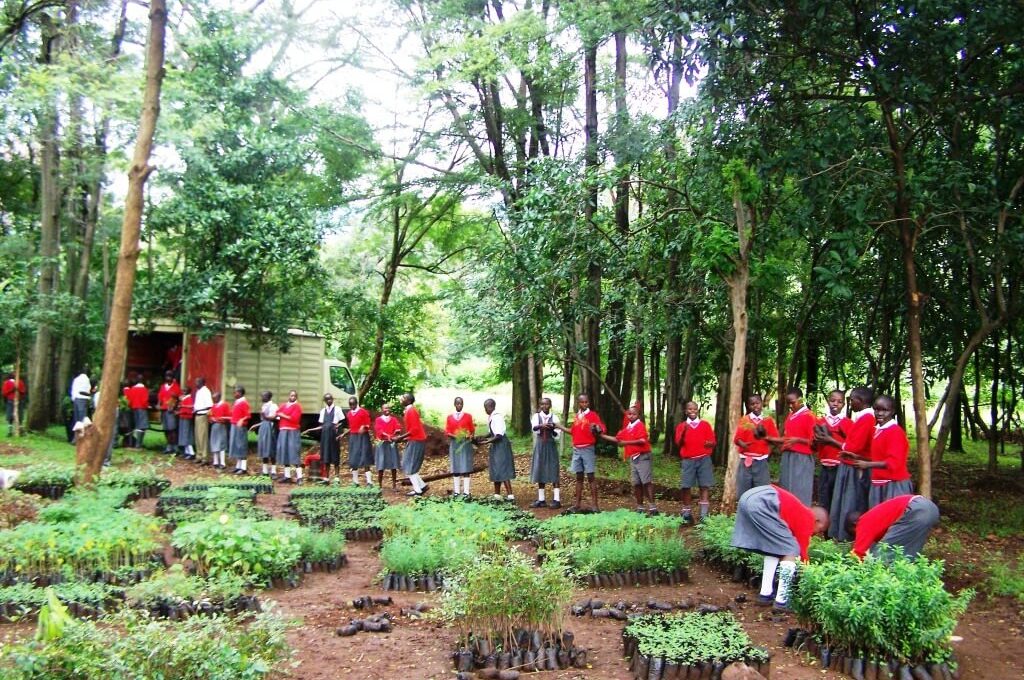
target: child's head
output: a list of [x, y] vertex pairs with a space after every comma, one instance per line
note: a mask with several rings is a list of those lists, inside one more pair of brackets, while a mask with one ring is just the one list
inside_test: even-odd
[[191, 395], [192, 393], [192, 388], [186, 385], [186, 386], [182, 387], [181, 391], [183, 396]]
[[323, 397], [323, 401], [329, 408], [333, 403], [333, 395], [330, 393], [325, 393]]
[[212, 394], [212, 398], [214, 402], [218, 402], [222, 400], [222, 395], [220, 391], [214, 391]]
[[494, 399], [489, 398], [484, 401], [484, 408], [485, 412], [489, 415], [495, 410], [496, 404]]
[[381, 411], [383, 415], [388, 416], [391, 414], [391, 410], [389, 405], [384, 403], [381, 407]]
[[547, 415], [550, 411], [552, 404], [551, 399], [545, 397], [540, 400], [540, 410]]
[[699, 407], [696, 402], [691, 400], [685, 404], [685, 412], [688, 419], [694, 420], [699, 417]]
[[464, 400], [460, 397], [455, 397], [453, 404], [456, 412], [462, 412], [464, 405]]
[[801, 408], [803, 404], [802, 400], [803, 396], [802, 389], [795, 387], [791, 387], [786, 394], [786, 402], [791, 412], [795, 412]]
[[297, 401], [297, 393], [294, 389], [289, 392], [289, 402], [293, 402]]
[[850, 403], [854, 411], [861, 411], [871, 406], [874, 399], [874, 395], [872, 390], [864, 385], [853, 389], [850, 396]]
[[839, 414], [845, 406], [846, 400], [845, 392], [841, 390], [834, 390], [829, 393], [827, 402], [830, 410], [831, 415], [835, 416]]
[[263, 391], [261, 394], [261, 399], [263, 403], [271, 402], [272, 397], [272, 391]]
[[640, 411], [638, 407], [634, 405], [630, 407], [627, 411], [627, 415], [630, 422], [634, 422], [638, 420], [640, 416]]
[[583, 411], [589, 409], [590, 406], [589, 397], [586, 393], [580, 393], [577, 398], [578, 406], [579, 410]]
[[893, 419], [895, 414], [894, 407], [894, 400], [886, 395], [878, 397], [875, 401], [873, 407], [875, 417], [877, 425], [883, 425]]
[[234, 395], [236, 399], [242, 398], [245, 394], [245, 390], [244, 386], [240, 385], [236, 385], [234, 389]]
[[401, 398], [401, 406], [407, 406], [411, 405], [415, 403], [415, 396], [411, 393], [404, 393]]
[[354, 396], [351, 396], [348, 401], [348, 402], [350, 409], [355, 409], [359, 406], [358, 398]]
[[751, 394], [747, 400], [747, 411], [753, 413], [756, 415], [760, 416], [763, 410], [763, 397], [759, 394]]
[[170, 371], [166, 371], [164, 375], [164, 379], [167, 384], [171, 384], [174, 380], [174, 376], [172, 372]]

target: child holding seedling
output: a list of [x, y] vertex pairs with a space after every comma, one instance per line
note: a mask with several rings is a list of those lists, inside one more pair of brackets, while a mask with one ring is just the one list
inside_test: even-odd
[[812, 503], [815, 463], [811, 448], [817, 419], [803, 402], [803, 393], [799, 388], [793, 387], [786, 392], [786, 400], [789, 411], [781, 438], [765, 437], [766, 441], [781, 446], [782, 452], [779, 485], [797, 496], [805, 506]]
[[210, 448], [213, 462], [212, 467], [219, 469], [225, 469], [226, 465], [225, 453], [228, 443], [229, 426], [231, 422], [231, 405], [227, 403], [220, 391], [215, 391], [212, 396], [214, 404], [210, 411], [211, 428], [210, 433]]
[[[846, 402], [845, 393], [841, 390], [834, 390], [829, 394], [827, 402], [829, 412], [815, 424], [813, 446], [817, 451], [821, 468], [818, 480], [818, 503], [828, 511], [831, 505], [840, 462], [840, 451], [852, 423], [843, 413]], [[819, 438], [819, 435], [825, 436], [824, 440]]]
[[686, 405], [686, 419], [676, 427], [675, 442], [678, 447], [681, 460], [682, 514], [683, 522], [693, 523], [691, 490], [695, 486], [699, 486], [699, 519], [703, 520], [709, 513], [709, 492], [714, 483], [713, 468], [711, 455], [717, 441], [714, 431], [709, 422], [699, 418], [699, 406], [695, 401], [689, 401]]
[[573, 453], [570, 463], [570, 471], [576, 474], [576, 482], [574, 510], [581, 510], [584, 474], [590, 487], [593, 511], [598, 511], [598, 494], [595, 476], [596, 472], [596, 446], [597, 437], [608, 430], [599, 415], [590, 409], [589, 395], [582, 393], [577, 396], [578, 409], [574, 421], [569, 428], [557, 424], [558, 429], [569, 434], [572, 440]]
[[261, 461], [261, 470], [263, 475], [272, 474], [271, 468], [276, 448], [276, 439], [275, 422], [277, 418], [278, 406], [273, 401], [273, 395], [269, 390], [261, 393], [261, 407], [260, 412], [261, 420], [252, 427], [258, 429], [257, 440], [257, 454]]
[[[293, 389], [289, 394], [287, 402], [278, 407], [277, 416], [279, 431], [276, 449], [277, 463], [283, 467], [283, 477], [277, 481], [292, 483], [291, 471], [294, 466], [295, 474], [294, 483], [301, 484], [302, 476], [302, 467], [300, 463], [300, 428], [302, 412], [302, 408], [297, 398], [297, 392]], [[271, 473], [276, 475], [276, 469], [272, 465]]]
[[371, 422], [369, 412], [360, 406], [355, 396], [349, 398], [349, 411], [346, 415], [347, 431], [349, 442], [348, 461], [352, 476], [352, 484], [359, 486], [359, 471], [363, 471], [368, 486], [372, 486], [372, 475], [370, 468], [373, 463], [373, 454], [370, 440]]
[[840, 463], [836, 475], [829, 509], [830, 515], [829, 536], [840, 541], [850, 540], [853, 536], [848, 532], [846, 518], [852, 511], [862, 512], [867, 509], [867, 497], [870, 484], [870, 474], [854, 465], [857, 459], [867, 460], [870, 456], [870, 449], [875, 426], [875, 419], [872, 407], [873, 395], [872, 389], [863, 386], [852, 389], [849, 401], [853, 413], [844, 441], [840, 441], [818, 428], [815, 433], [815, 444], [826, 444], [838, 447]]
[[187, 385], [182, 388], [182, 394], [178, 403], [177, 412], [179, 421], [178, 436], [178, 444], [179, 450], [183, 455], [185, 460], [193, 461], [197, 458], [193, 447], [194, 399], [191, 388]]
[[251, 415], [251, 409], [245, 397], [245, 386], [237, 385], [234, 390], [235, 401], [232, 406], [230, 419], [231, 425], [229, 448], [230, 455], [235, 461], [234, 475], [247, 475], [248, 425]]
[[506, 428], [503, 416], [495, 411], [496, 404], [493, 399], [486, 399], [484, 403], [484, 409], [488, 417], [488, 437], [478, 440], [480, 444], [489, 444], [489, 477], [494, 486], [494, 498], [501, 498], [501, 486], [504, 485], [507, 500], [514, 502], [515, 498], [511, 486], [511, 481], [515, 476], [514, 459], [510, 441], [506, 435]]
[[402, 427], [398, 419], [392, 416], [390, 406], [385, 403], [381, 408], [381, 415], [376, 418], [374, 425], [374, 436], [378, 441], [375, 451], [375, 466], [378, 473], [378, 486], [383, 487], [384, 471], [391, 470], [392, 490], [397, 490], [397, 470], [400, 464], [397, 449], [393, 440]]
[[401, 398], [401, 402], [404, 412], [405, 432], [395, 437], [394, 441], [408, 441], [402, 456], [402, 464], [403, 472], [408, 476], [412, 489], [408, 496], [421, 496], [429, 487], [419, 474], [424, 458], [427, 436], [419, 413], [415, 406], [415, 397], [410, 393], [404, 393]]
[[[534, 437], [530, 477], [530, 482], [538, 485], [538, 500], [530, 505], [535, 508], [541, 507], [560, 508], [560, 470], [557, 444], [560, 434], [557, 415], [551, 412], [551, 399], [541, 398], [539, 411], [531, 416], [531, 421]], [[552, 485], [552, 502], [545, 504], [545, 487], [548, 483]]]
[[887, 551], [878, 544], [894, 547], [901, 547], [906, 558], [913, 559], [919, 554], [932, 530], [939, 522], [939, 510], [933, 502], [919, 495], [904, 494], [882, 502], [864, 513], [851, 512], [847, 520], [849, 532], [854, 535], [853, 552], [862, 558], [870, 551], [872, 555], [885, 557]]
[[613, 437], [602, 433], [600, 438], [624, 447], [623, 456], [630, 463], [631, 480], [637, 505], [636, 512], [644, 512], [644, 497], [648, 499], [649, 504], [646, 511], [651, 514], [658, 514], [654, 498], [651, 447], [645, 424], [640, 419], [639, 409], [634, 405], [626, 412], [630, 422]]
[[895, 419], [894, 400], [888, 396], [879, 396], [874, 403], [874, 412], [876, 424], [870, 451], [871, 461], [859, 460], [853, 462], [857, 467], [871, 471], [871, 486], [868, 498], [868, 507], [872, 508], [881, 503], [901, 495], [913, 494], [913, 485], [907, 467], [907, 460], [909, 452], [909, 442], [905, 432]]
[[763, 416], [763, 399], [758, 393], [747, 398], [747, 412], [739, 421], [734, 439], [741, 458], [736, 477], [737, 489], [737, 498], [751, 488], [770, 484], [770, 475], [768, 461], [771, 451], [771, 446], [765, 437], [778, 438], [778, 432], [774, 420]]
[[445, 431], [449, 441], [449, 457], [450, 471], [453, 476], [454, 484], [453, 496], [463, 495], [468, 498], [470, 494], [470, 477], [473, 467], [473, 438], [475, 434], [475, 425], [471, 415], [463, 410], [464, 402], [461, 397], [455, 397], [454, 404], [455, 411], [447, 416], [445, 427]]
[[[828, 513], [819, 506], [808, 508], [793, 494], [774, 484], [749, 489], [739, 500], [731, 543], [733, 547], [754, 551], [764, 555], [761, 589], [757, 601], [761, 605], [773, 605], [778, 611], [788, 611], [788, 593], [796, 568], [797, 557], [807, 562], [809, 541], [813, 534], [825, 534], [829, 521]], [[778, 587], [773, 598], [773, 583], [777, 570], [779, 575]]]

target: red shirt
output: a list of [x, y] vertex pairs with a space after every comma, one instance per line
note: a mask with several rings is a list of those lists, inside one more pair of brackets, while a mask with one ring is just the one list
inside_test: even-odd
[[591, 431], [591, 425], [597, 425], [601, 432], [606, 432], [607, 429], [598, 414], [590, 408], [585, 411], [577, 412], [576, 417], [570, 429], [573, 447], [586, 447], [595, 445], [597, 439]]
[[277, 414], [279, 418], [279, 429], [283, 431], [286, 430], [299, 430], [302, 412], [301, 404], [296, 400], [295, 402], [286, 402], [279, 406]]
[[405, 411], [405, 423], [407, 431], [409, 435], [408, 439], [411, 441], [425, 441], [427, 436], [419, 414], [414, 405], [409, 405]]
[[472, 437], [475, 433], [475, 426], [471, 415], [463, 410], [457, 417], [454, 413], [447, 416], [445, 430], [447, 435], [457, 437]]
[[158, 391], [158, 403], [161, 410], [167, 410], [172, 397], [177, 397], [181, 395], [181, 389], [177, 381], [173, 380], [170, 384], [166, 383], [162, 383]]
[[390, 441], [401, 428], [401, 424], [398, 418], [390, 415], [386, 420], [384, 416], [379, 416], [374, 423], [374, 434], [376, 439], [384, 441]]
[[800, 549], [800, 556], [803, 561], [808, 561], [808, 549], [810, 538], [814, 532], [814, 513], [800, 501], [795, 495], [776, 485], [772, 485], [778, 494], [779, 500], [779, 516], [792, 533]]
[[[713, 429], [707, 421], [699, 420], [696, 426], [690, 425], [689, 418], [677, 425], [675, 433], [675, 441], [679, 449], [680, 458], [693, 459], [704, 457], [710, 455], [717, 440]], [[712, 447], [705, 446], [709, 441]]]
[[13, 378], [9, 378], [3, 383], [2, 392], [3, 398], [10, 400], [15, 400], [16, 393], [20, 393], [20, 399], [24, 399], [27, 392], [25, 384], [23, 380], [17, 380], [17, 387]]
[[248, 421], [251, 415], [251, 409], [249, 404], [243, 396], [236, 400], [231, 408], [230, 414], [232, 424], [236, 426], [243, 427], [248, 426]]
[[227, 423], [231, 421], [232, 407], [223, 399], [212, 406], [210, 413], [210, 421], [216, 423]]
[[[790, 414], [786, 420], [784, 428], [784, 437], [806, 438], [809, 442], [814, 439], [813, 429], [816, 422], [815, 415], [804, 405], [795, 413]], [[810, 455], [812, 452], [810, 443], [795, 443], [783, 444], [783, 451], [788, 451]]]
[[648, 433], [645, 424], [639, 419], [624, 427], [616, 434], [616, 438], [620, 440], [643, 440], [641, 444], [633, 444], [625, 445], [623, 455], [626, 460], [630, 459], [637, 455], [644, 453], [649, 453], [651, 450]]
[[771, 446], [769, 442], [763, 439], [757, 439], [754, 434], [757, 425], [763, 425], [767, 437], [778, 437], [778, 431], [773, 418], [762, 417], [760, 421], [756, 421], [752, 418], [752, 414], [747, 413], [740, 419], [734, 439], [734, 443], [747, 442], [748, 446], [744, 448], [739, 448], [741, 455], [756, 458], [769, 455], [771, 451]]
[[[358, 406], [356, 409], [350, 409], [346, 415], [349, 431], [356, 434], [369, 432], [372, 425], [369, 410]], [[367, 429], [361, 432], [363, 426]]]
[[[833, 417], [829, 415], [823, 417], [818, 420], [818, 424], [823, 425], [827, 428], [830, 435], [832, 437], [841, 444], [845, 442], [853, 424], [851, 420], [842, 415]], [[840, 460], [839, 455], [840, 448], [827, 444], [816, 446], [818, 453], [819, 459], [824, 466], [831, 467], [838, 465]]]
[[194, 417], [194, 409], [193, 411], [194, 400], [193, 396], [190, 394], [181, 397], [179, 402], [178, 413], [179, 418], [186, 420], [192, 420]]
[[128, 402], [129, 408], [135, 410], [149, 409], [149, 392], [143, 383], [138, 383], [130, 387], [125, 388], [124, 393]]
[[877, 505], [863, 514], [857, 524], [852, 552], [863, 558], [870, 548], [882, 538], [892, 525], [903, 516], [910, 502], [918, 496], [909, 494], [896, 497]]
[[907, 469], [907, 460], [909, 452], [909, 443], [905, 431], [895, 421], [891, 421], [892, 425], [875, 429], [870, 452], [872, 461], [882, 461], [886, 463], [885, 467], [871, 469], [872, 484], [880, 485], [890, 481], [903, 481], [911, 478]]
[[856, 454], [864, 458], [869, 458], [873, 435], [875, 427], [875, 418], [873, 412], [869, 411], [853, 421], [841, 450]]

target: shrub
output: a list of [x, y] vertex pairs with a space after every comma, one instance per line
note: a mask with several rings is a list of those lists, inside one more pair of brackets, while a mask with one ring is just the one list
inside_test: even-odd
[[302, 541], [306, 530], [290, 522], [277, 520], [255, 521], [232, 516], [225, 513], [213, 518], [179, 526], [172, 535], [172, 545], [194, 564], [200, 576], [215, 576], [224, 572], [238, 574], [246, 578], [256, 585], [267, 586], [272, 579], [291, 577], [302, 554]]
[[632, 619], [626, 627], [624, 634], [636, 640], [636, 651], [645, 656], [663, 658], [674, 663], [691, 666], [701, 662], [714, 662], [729, 664], [735, 661], [763, 662], [768, 660], [768, 653], [764, 650], [754, 647], [749, 637], [731, 613], [725, 612], [702, 614], [692, 612], [683, 614], [645, 615]]
[[147, 606], [163, 601], [174, 603], [187, 602], [194, 602], [204, 599], [218, 603], [226, 603], [235, 600], [245, 592], [246, 584], [245, 579], [235, 574], [223, 573], [207, 578], [187, 575], [181, 565], [177, 564], [147, 580], [134, 585], [126, 590], [126, 597], [130, 604], [138, 606]]
[[74, 466], [44, 463], [29, 466], [23, 469], [15, 481], [13, 488], [35, 493], [40, 493], [53, 497], [58, 496], [73, 485], [76, 471]]
[[304, 524], [326, 528], [332, 528], [344, 531], [379, 527], [380, 513], [389, 506], [384, 499], [379, 488], [373, 487], [368, 488], [353, 486], [336, 488], [297, 488], [289, 499]]
[[909, 664], [925, 662], [941, 663], [950, 661], [949, 638], [974, 593], [967, 589], [955, 597], [945, 590], [942, 578], [943, 563], [919, 557], [913, 562], [898, 556], [889, 564], [884, 560], [869, 558], [862, 561], [850, 554], [829, 557], [820, 562], [803, 565], [790, 602], [799, 619], [831, 647], [879, 661], [895, 660]]

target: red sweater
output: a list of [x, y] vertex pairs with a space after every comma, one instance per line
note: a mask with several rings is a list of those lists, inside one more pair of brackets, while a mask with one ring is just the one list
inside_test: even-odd
[[349, 410], [346, 415], [349, 431], [356, 434], [367, 433], [371, 430], [371, 420], [369, 411], [361, 406], [357, 408]]
[[405, 423], [410, 441], [425, 441], [427, 436], [419, 414], [415, 407], [411, 405], [405, 411]]
[[868, 413], [853, 421], [847, 434], [842, 450], [852, 453], [865, 458], [869, 458], [875, 425], [875, 419], [873, 413]]
[[286, 402], [279, 406], [277, 414], [279, 418], [279, 429], [283, 431], [288, 430], [299, 430], [302, 412], [302, 408], [299, 402], [294, 402]]
[[181, 395], [181, 389], [177, 381], [172, 380], [171, 384], [165, 383], [161, 383], [158, 392], [157, 402], [161, 410], [167, 410], [169, 406], [172, 397], [177, 397]]
[[577, 412], [575, 420], [570, 429], [573, 447], [582, 447], [593, 446], [596, 442], [596, 438], [591, 431], [591, 425], [597, 425], [601, 432], [606, 432], [606, 427], [598, 414], [590, 408], [586, 411]]
[[863, 514], [857, 524], [854, 541], [853, 552], [863, 558], [870, 548], [882, 538], [892, 525], [902, 517], [911, 501], [918, 496], [909, 494], [899, 496], [879, 504]]
[[[675, 442], [679, 448], [680, 458], [696, 459], [710, 455], [717, 440], [713, 429], [707, 421], [699, 420], [695, 426], [689, 424], [688, 418], [677, 425], [675, 432]], [[705, 445], [710, 442], [710, 447]]]
[[447, 416], [445, 430], [446, 434], [453, 437], [472, 437], [475, 433], [475, 425], [471, 416], [468, 412], [462, 411], [457, 418], [454, 413]]
[[214, 423], [223, 423], [227, 424], [231, 421], [232, 407], [224, 399], [219, 402], [214, 404], [210, 411], [210, 421]]
[[25, 384], [23, 380], [19, 380], [16, 385], [14, 378], [10, 378], [3, 383], [2, 392], [3, 399], [14, 400], [16, 393], [20, 394], [19, 400], [24, 399], [27, 392]]
[[374, 434], [376, 439], [383, 441], [390, 441], [401, 428], [401, 423], [397, 417], [391, 416], [386, 421], [384, 416], [380, 416], [375, 420], [374, 427]]
[[130, 387], [125, 388], [124, 393], [128, 402], [129, 408], [135, 410], [149, 409], [149, 392], [143, 383], [138, 383]]
[[[816, 422], [815, 416], [805, 405], [795, 413], [790, 414], [786, 420], [784, 428], [784, 436], [802, 438], [809, 441], [813, 440], [813, 429]], [[811, 443], [794, 443], [783, 444], [783, 451], [789, 451], [808, 455], [812, 454]]]
[[907, 460], [909, 452], [909, 442], [905, 432], [897, 423], [884, 428], [875, 428], [874, 437], [871, 444], [871, 460], [886, 462], [885, 467], [873, 468], [871, 472], [872, 484], [880, 485], [890, 481], [903, 481], [911, 478], [907, 469]]
[[624, 458], [628, 460], [637, 455], [650, 452], [651, 448], [649, 441], [649, 436], [644, 423], [639, 419], [634, 422], [624, 427], [616, 434], [616, 438], [620, 440], [643, 440], [642, 444], [635, 444], [625, 445], [623, 454]]
[[235, 401], [231, 408], [230, 415], [231, 422], [233, 426], [243, 427], [247, 426], [251, 413], [251, 409], [249, 404], [245, 398], [241, 397]]
[[193, 411], [194, 400], [193, 396], [190, 394], [181, 397], [179, 402], [178, 413], [179, 418], [186, 420], [192, 420], [194, 417], [194, 409]]
[[[826, 426], [831, 437], [832, 437], [841, 444], [845, 442], [848, 434], [853, 424], [852, 421], [844, 416], [833, 417], [829, 416], [824, 416], [818, 420], [818, 424]], [[819, 459], [824, 466], [833, 467], [839, 464], [839, 454], [840, 448], [828, 444], [816, 446], [818, 453]]]
[[754, 432], [758, 424], [764, 425], [766, 437], [778, 438], [778, 431], [774, 419], [764, 416], [759, 422], [755, 422], [749, 413], [740, 418], [734, 439], [734, 443], [738, 445], [743, 441], [749, 445], [745, 447], [738, 447], [741, 455], [757, 458], [770, 454], [771, 446], [768, 441], [756, 438]]
[[808, 561], [808, 548], [810, 539], [814, 532], [814, 516], [811, 510], [803, 504], [796, 496], [776, 485], [772, 485], [779, 495], [779, 516], [790, 530], [800, 549], [800, 556], [803, 561]]

